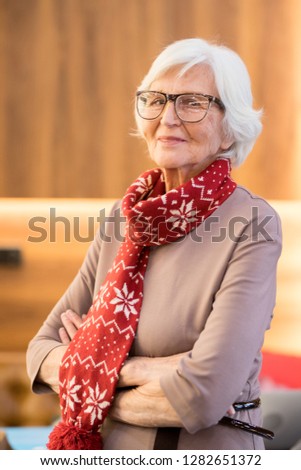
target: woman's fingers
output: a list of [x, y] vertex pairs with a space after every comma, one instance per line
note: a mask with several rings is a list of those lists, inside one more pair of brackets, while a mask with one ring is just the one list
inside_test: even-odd
[[59, 330], [60, 339], [61, 339], [63, 343], [70, 342], [68, 341], [72, 340], [77, 331], [83, 323], [86, 317], [86, 314], [82, 317], [75, 312], [71, 310], [67, 310], [67, 311], [62, 313], [61, 318], [64, 327]]
[[64, 327], [61, 327], [59, 330], [59, 336], [61, 340], [62, 343], [64, 344], [68, 344], [70, 342], [70, 338], [67, 332]]

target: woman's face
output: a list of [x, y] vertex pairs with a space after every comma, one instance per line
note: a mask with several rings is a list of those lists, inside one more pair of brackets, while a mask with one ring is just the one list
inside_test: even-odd
[[[156, 119], [151, 121], [140, 119], [140, 128], [146, 141], [151, 159], [160, 167], [167, 170], [179, 170], [184, 176], [185, 181], [194, 176], [215, 160], [220, 152], [228, 148], [232, 143], [225, 135], [222, 124], [223, 112], [216, 104], [212, 103], [207, 115], [201, 122], [193, 123], [182, 122], [176, 115], [173, 102], [168, 101], [161, 115]], [[218, 96], [212, 72], [208, 65], [204, 64], [195, 66], [189, 70], [182, 77], [177, 78], [178, 69], [174, 68], [152, 83], [150, 90], [169, 94], [192, 93], [200, 93]]]

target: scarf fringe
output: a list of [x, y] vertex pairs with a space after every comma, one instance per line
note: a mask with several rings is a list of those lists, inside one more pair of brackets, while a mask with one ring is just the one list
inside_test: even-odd
[[102, 450], [102, 440], [101, 435], [99, 431], [89, 431], [73, 426], [69, 426], [62, 422], [61, 422], [56, 425], [52, 431], [49, 436], [49, 440], [47, 446], [48, 450]]

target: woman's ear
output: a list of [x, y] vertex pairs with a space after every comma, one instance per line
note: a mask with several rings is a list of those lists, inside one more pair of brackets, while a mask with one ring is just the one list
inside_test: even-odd
[[234, 143], [235, 141], [234, 137], [230, 135], [229, 134], [226, 130], [224, 130], [224, 134], [223, 139], [221, 145], [221, 149], [225, 151], [229, 150]]

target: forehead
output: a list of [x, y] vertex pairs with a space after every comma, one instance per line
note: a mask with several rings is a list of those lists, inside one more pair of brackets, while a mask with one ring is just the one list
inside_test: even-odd
[[196, 93], [217, 94], [217, 89], [215, 83], [214, 76], [211, 67], [207, 64], [198, 64], [191, 68], [182, 75], [180, 76], [181, 66], [173, 67], [152, 82], [150, 89], [156, 91], [160, 91], [168, 93], [175, 93], [173, 94], [192, 92]]

